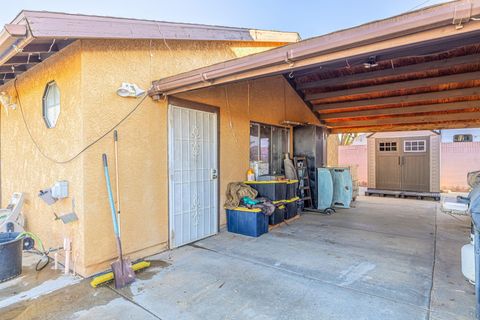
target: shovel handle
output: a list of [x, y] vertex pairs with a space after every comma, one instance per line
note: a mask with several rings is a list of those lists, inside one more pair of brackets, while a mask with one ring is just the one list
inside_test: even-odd
[[103, 153], [102, 157], [103, 161], [105, 178], [106, 182], [107, 189], [109, 202], [112, 216], [112, 219], [114, 231], [116, 237], [119, 237], [119, 231], [117, 218], [116, 213], [115, 204], [113, 199], [113, 195], [111, 186], [109, 173], [108, 168], [107, 155]]
[[104, 168], [108, 167], [107, 159], [107, 155], [105, 154], [103, 154], [102, 157], [103, 160], [103, 164]]

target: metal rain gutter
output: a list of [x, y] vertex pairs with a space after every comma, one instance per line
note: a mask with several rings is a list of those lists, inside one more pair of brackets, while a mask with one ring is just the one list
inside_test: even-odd
[[23, 24], [6, 24], [3, 29], [0, 33], [0, 66], [7, 62], [10, 59], [18, 53], [22, 51], [24, 47], [30, 43], [34, 39], [28, 29], [27, 25]]
[[196, 86], [203, 87], [207, 84], [212, 84], [220, 78], [273, 66], [282, 66], [286, 69], [293, 69], [295, 62], [305, 59], [323, 55], [329, 53], [395, 38], [444, 26], [455, 25], [458, 30], [474, 16], [480, 15], [480, 0], [463, 0], [448, 3], [428, 8], [348, 29], [309, 39], [296, 43], [249, 56], [228, 61], [163, 79], [153, 82], [153, 87], [149, 94], [155, 98], [173, 93], [195, 89]]

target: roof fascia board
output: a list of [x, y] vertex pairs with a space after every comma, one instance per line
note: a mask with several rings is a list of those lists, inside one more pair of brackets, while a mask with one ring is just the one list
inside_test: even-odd
[[[470, 19], [464, 18], [480, 15], [480, 1], [471, 2], [466, 0], [444, 4], [419, 10], [414, 12], [398, 16], [321, 36], [249, 56], [202, 68], [160, 80], [154, 82], [150, 95], [155, 96], [162, 94], [171, 94], [226, 82], [230, 80], [240, 80], [254, 73], [260, 69], [264, 69], [264, 76], [273, 71], [279, 72], [292, 71], [308, 63], [300, 63], [307, 61], [313, 62], [317, 56], [326, 57], [330, 54], [348, 49], [353, 52], [360, 47], [366, 47], [372, 44], [437, 29], [444, 27], [441, 33], [435, 36], [439, 38], [458, 33], [469, 31], [473, 23], [478, 30], [478, 21], [472, 21], [459, 27], [457, 23], [464, 23]], [[329, 61], [325, 59], [316, 59], [320, 62]], [[431, 39], [436, 35], [431, 35]]]
[[11, 24], [6, 24], [0, 32], [0, 65], [3, 65], [7, 61], [14, 56], [33, 40], [33, 37], [24, 18], [23, 12], [21, 12], [12, 22]]
[[200, 40], [273, 42], [289, 43], [301, 40], [297, 32], [286, 32], [206, 25], [168, 22], [96, 16], [46, 12], [25, 11], [24, 14], [29, 23], [34, 38], [64, 38], [87, 39], [133, 39]]

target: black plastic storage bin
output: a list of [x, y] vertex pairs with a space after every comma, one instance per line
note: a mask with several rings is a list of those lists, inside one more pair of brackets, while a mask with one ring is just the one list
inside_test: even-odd
[[279, 205], [281, 206], [276, 207], [274, 212], [273, 214], [269, 216], [269, 224], [271, 225], [275, 225], [280, 223], [284, 221], [285, 217], [286, 207], [283, 205]]
[[285, 219], [290, 219], [294, 217], [298, 214], [298, 202], [299, 198], [297, 197], [295, 197], [286, 201], [285, 202], [285, 208], [286, 206], [285, 215]]
[[238, 207], [232, 210], [228, 209], [226, 210], [227, 216], [227, 230], [230, 232], [254, 237], [258, 237], [263, 234], [268, 232], [268, 227], [269, 217], [264, 214], [260, 209], [250, 209], [242, 207]]
[[304, 201], [299, 198], [296, 202], [297, 204], [297, 213], [300, 214], [304, 211], [305, 206], [304, 205]]
[[282, 200], [286, 199], [287, 191], [287, 180], [283, 180], [281, 181], [245, 181], [245, 185], [246, 184], [250, 186], [258, 192], [258, 197], [264, 197], [274, 201]]
[[287, 185], [287, 190], [286, 199], [291, 199], [295, 197], [297, 197], [297, 193], [299, 182], [298, 180], [288, 180]]
[[10, 233], [0, 233], [0, 283], [18, 276], [22, 273], [22, 260], [23, 238], [16, 239], [19, 233], [15, 232]]

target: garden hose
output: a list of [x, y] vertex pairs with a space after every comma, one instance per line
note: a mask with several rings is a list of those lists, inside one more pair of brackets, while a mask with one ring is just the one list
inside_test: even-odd
[[51, 260], [52, 259], [48, 256], [51, 251], [51, 249], [50, 248], [47, 252], [45, 249], [43, 243], [39, 237], [33, 233], [24, 231], [26, 232], [24, 232], [19, 233], [19, 235], [15, 238], [17, 239], [29, 237], [33, 239], [38, 245], [40, 249], [41, 250], [33, 248], [32, 252], [33, 252], [42, 256], [41, 257], [37, 263], [34, 269], [38, 272], [42, 270], [48, 265]]

